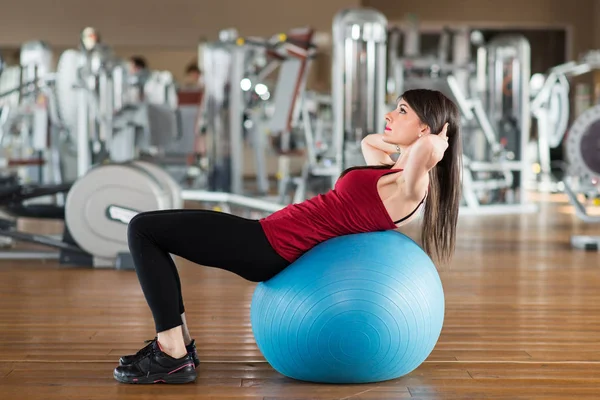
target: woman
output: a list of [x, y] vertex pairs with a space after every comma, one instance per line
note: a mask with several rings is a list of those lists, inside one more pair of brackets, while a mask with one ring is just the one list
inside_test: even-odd
[[[387, 125], [384, 134], [371, 134], [362, 140], [362, 151], [368, 166], [347, 169], [338, 180], [333, 190], [299, 204], [291, 205], [261, 220], [251, 220], [223, 213], [201, 210], [170, 210], [140, 213], [129, 224], [129, 244], [143, 292], [152, 311], [158, 336], [136, 354], [122, 357], [114, 373], [115, 379], [125, 383], [183, 383], [195, 380], [198, 361], [194, 343], [187, 329], [178, 273], [170, 254], [174, 254], [199, 264], [227, 270], [255, 283], [270, 279], [315, 245], [336, 236], [365, 232], [394, 229], [408, 222], [424, 203], [422, 238], [424, 250], [441, 261], [448, 261], [453, 254], [460, 196], [461, 145], [459, 131], [459, 113], [456, 105], [438, 91], [412, 90], [403, 94], [396, 109], [386, 115]], [[401, 154], [395, 163], [390, 156], [395, 153]]]

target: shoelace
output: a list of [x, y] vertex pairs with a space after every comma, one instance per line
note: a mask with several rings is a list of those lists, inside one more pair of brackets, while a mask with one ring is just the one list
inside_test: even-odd
[[153, 352], [153, 343], [158, 339], [156, 338], [150, 340], [146, 340], [143, 342], [147, 345], [141, 349], [136, 353], [136, 357], [145, 356]]
[[155, 351], [154, 342], [158, 340], [157, 339], [156, 337], [155, 339], [150, 341], [150, 345], [146, 347], [148, 348], [147, 353], [143, 355], [149, 358], [148, 371], [147, 369], [146, 377], [149, 377], [151, 372], [154, 361], [154, 357]]

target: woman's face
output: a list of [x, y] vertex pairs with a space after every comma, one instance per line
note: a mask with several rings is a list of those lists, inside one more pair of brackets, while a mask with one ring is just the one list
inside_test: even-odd
[[403, 99], [400, 99], [396, 109], [386, 114], [385, 117], [387, 123], [383, 136], [383, 140], [388, 143], [403, 146], [408, 146], [414, 143], [420, 137], [429, 131], [429, 127], [422, 122], [414, 111]]

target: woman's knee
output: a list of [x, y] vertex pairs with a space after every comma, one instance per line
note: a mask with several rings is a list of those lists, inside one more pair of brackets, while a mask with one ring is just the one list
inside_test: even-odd
[[151, 226], [153, 225], [152, 222], [151, 212], [143, 212], [136, 215], [129, 221], [128, 226], [128, 238], [143, 236], [148, 234]]

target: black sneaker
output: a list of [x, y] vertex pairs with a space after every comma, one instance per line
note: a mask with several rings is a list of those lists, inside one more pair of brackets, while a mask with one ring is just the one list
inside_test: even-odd
[[113, 375], [116, 380], [123, 383], [149, 384], [154, 383], [169, 383], [176, 384], [189, 383], [196, 380], [197, 375], [191, 355], [187, 354], [183, 358], [176, 359], [161, 351], [156, 340], [153, 340], [145, 349], [143, 354], [129, 365], [121, 365], [115, 368]]
[[[145, 356], [150, 350], [153, 344], [157, 340], [156, 336], [154, 339], [144, 341], [148, 344], [144, 348], [140, 349], [136, 354], [131, 355], [127, 355], [120, 357], [119, 361], [119, 365], [123, 366], [128, 365], [134, 362], [141, 357]], [[195, 339], [190, 344], [186, 346], [188, 353], [192, 358], [195, 367], [198, 368], [200, 362], [195, 344]]]
[[186, 349], [188, 353], [192, 359], [194, 363], [195, 368], [198, 368], [200, 362], [195, 344], [195, 339], [192, 339], [192, 340], [189, 345], [186, 345]]

